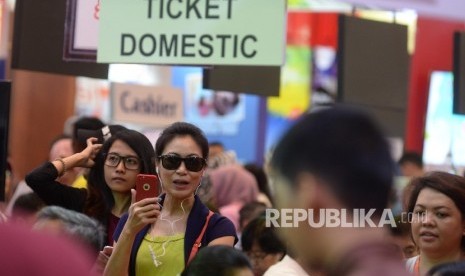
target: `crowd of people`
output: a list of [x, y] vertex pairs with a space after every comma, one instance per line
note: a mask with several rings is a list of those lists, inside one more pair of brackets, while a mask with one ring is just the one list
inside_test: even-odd
[[[241, 164], [233, 150], [216, 141], [208, 141], [201, 129], [191, 123], [177, 122], [164, 128], [154, 144], [141, 132], [119, 125], [107, 125], [96, 118], [84, 117], [76, 121], [70, 134], [58, 134], [51, 144], [48, 161], [39, 165], [9, 192], [7, 208], [0, 210], [0, 271], [6, 275], [164, 275], [312, 275], [323, 276], [356, 275], [416, 275], [465, 275], [465, 178], [446, 172], [425, 172], [419, 153], [407, 152], [397, 162], [393, 160], [388, 142], [377, 123], [365, 113], [347, 107], [335, 106], [304, 115], [283, 135], [264, 165]], [[156, 175], [158, 182], [157, 195], [137, 200], [136, 182], [140, 174]], [[404, 176], [409, 182], [398, 191], [394, 185], [397, 176]], [[30, 267], [18, 263], [24, 260]]]

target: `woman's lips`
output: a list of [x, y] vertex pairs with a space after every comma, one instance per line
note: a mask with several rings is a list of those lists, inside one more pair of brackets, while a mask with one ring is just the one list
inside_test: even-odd
[[427, 242], [436, 240], [438, 237], [438, 235], [433, 232], [429, 231], [421, 231], [419, 237], [420, 235], [420, 239]]
[[184, 189], [189, 187], [189, 182], [187, 181], [176, 180], [172, 182], [174, 183], [173, 184], [175, 188], [180, 189]]

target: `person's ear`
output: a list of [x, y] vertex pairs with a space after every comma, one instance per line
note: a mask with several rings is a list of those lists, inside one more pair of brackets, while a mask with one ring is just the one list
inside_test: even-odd
[[318, 181], [316, 177], [312, 173], [303, 172], [298, 175], [296, 179], [295, 194], [296, 198], [295, 199], [296, 203], [300, 208], [305, 209], [316, 209], [321, 207], [320, 198], [320, 189]]
[[284, 256], [284, 254], [280, 252], [272, 254], [275, 264], [276, 263], [280, 261], [281, 261]]
[[465, 220], [463, 220], [462, 223], [462, 239], [465, 239]]

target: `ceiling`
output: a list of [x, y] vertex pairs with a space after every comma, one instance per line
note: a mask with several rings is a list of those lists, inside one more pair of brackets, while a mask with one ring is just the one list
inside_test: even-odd
[[411, 9], [416, 11], [418, 15], [422, 16], [435, 17], [441, 18], [447, 20], [454, 20], [465, 21], [465, 0], [339, 0], [339, 2], [346, 2], [357, 6], [371, 8], [377, 8], [391, 10], [393, 11], [407, 9]]
[[[346, 11], [350, 9], [350, 5], [354, 5], [363, 8], [384, 9], [394, 11], [409, 9], [415, 10], [420, 16], [425, 16], [441, 18], [447, 20], [454, 20], [465, 21], [465, 0], [336, 0], [302, 0], [296, 2], [306, 2], [307, 4], [312, 10], [327, 11], [331, 10], [336, 11]], [[6, 1], [13, 10], [16, 0], [0, 0], [0, 2]]]

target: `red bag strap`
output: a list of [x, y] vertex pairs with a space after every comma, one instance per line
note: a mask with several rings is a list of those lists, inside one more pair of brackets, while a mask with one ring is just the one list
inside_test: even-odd
[[214, 213], [210, 210], [209, 209], [209, 213], [206, 218], [206, 221], [202, 229], [193, 246], [188, 260], [188, 264], [189, 264], [196, 254], [201, 246], [201, 241], [204, 235], [210, 219], [211, 217]]

